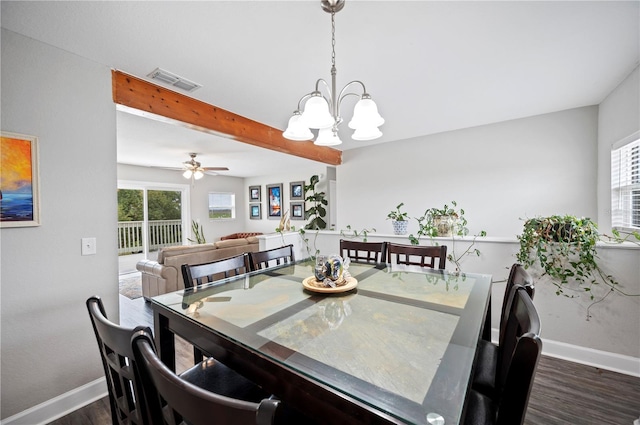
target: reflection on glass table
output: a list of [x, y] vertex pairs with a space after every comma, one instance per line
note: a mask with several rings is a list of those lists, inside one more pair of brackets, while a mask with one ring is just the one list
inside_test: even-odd
[[491, 279], [489, 275], [471, 274], [451, 275], [443, 271], [354, 264], [349, 264], [349, 272], [358, 282], [356, 289], [336, 294], [321, 294], [303, 289], [302, 280], [314, 275], [315, 261], [303, 261], [292, 265], [259, 271], [196, 288], [162, 295], [152, 299], [156, 323], [156, 336], [162, 359], [170, 366], [174, 367], [173, 333], [180, 335], [247, 376], [286, 402], [327, 421], [366, 422], [432, 424], [444, 418], [446, 424], [458, 424], [463, 406], [477, 341], [481, 334], [489, 299]]

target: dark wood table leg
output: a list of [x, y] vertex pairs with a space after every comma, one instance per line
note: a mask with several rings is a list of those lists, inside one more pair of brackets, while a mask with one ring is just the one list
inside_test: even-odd
[[485, 321], [483, 329], [482, 338], [482, 339], [490, 342], [491, 340], [491, 299], [489, 299], [487, 310], [485, 317]]
[[160, 357], [167, 367], [168, 367], [175, 372], [176, 368], [175, 361], [175, 336], [169, 328], [168, 323], [169, 322], [168, 318], [164, 316], [157, 311], [154, 310], [154, 329], [156, 346]]

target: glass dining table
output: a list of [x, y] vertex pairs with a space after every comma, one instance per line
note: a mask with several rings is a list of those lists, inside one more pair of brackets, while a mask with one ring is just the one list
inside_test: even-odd
[[470, 273], [452, 274], [445, 271], [416, 268], [412, 266], [350, 264], [348, 270], [357, 285], [348, 291], [327, 293], [303, 286], [303, 281], [314, 275], [314, 262], [308, 261], [262, 270], [200, 286], [152, 297], [156, 344], [163, 362], [175, 370], [175, 334], [181, 337], [252, 380], [281, 400], [325, 424], [386, 423], [447, 425], [460, 423], [471, 375], [477, 343], [481, 337], [490, 299], [491, 275]]

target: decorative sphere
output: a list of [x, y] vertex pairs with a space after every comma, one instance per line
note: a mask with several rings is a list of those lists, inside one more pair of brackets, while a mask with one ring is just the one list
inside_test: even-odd
[[343, 275], [344, 269], [343, 260], [341, 256], [335, 255], [330, 255], [325, 265], [325, 277], [333, 281], [337, 281], [341, 280]]

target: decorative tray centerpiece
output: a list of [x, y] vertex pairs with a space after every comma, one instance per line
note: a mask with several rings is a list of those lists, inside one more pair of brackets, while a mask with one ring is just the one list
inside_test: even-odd
[[333, 293], [349, 291], [357, 286], [357, 280], [350, 275], [348, 271], [349, 259], [343, 260], [341, 256], [335, 255], [328, 256], [318, 255], [316, 259], [316, 264], [314, 270], [314, 276], [303, 279], [303, 286], [310, 291], [328, 293]]

